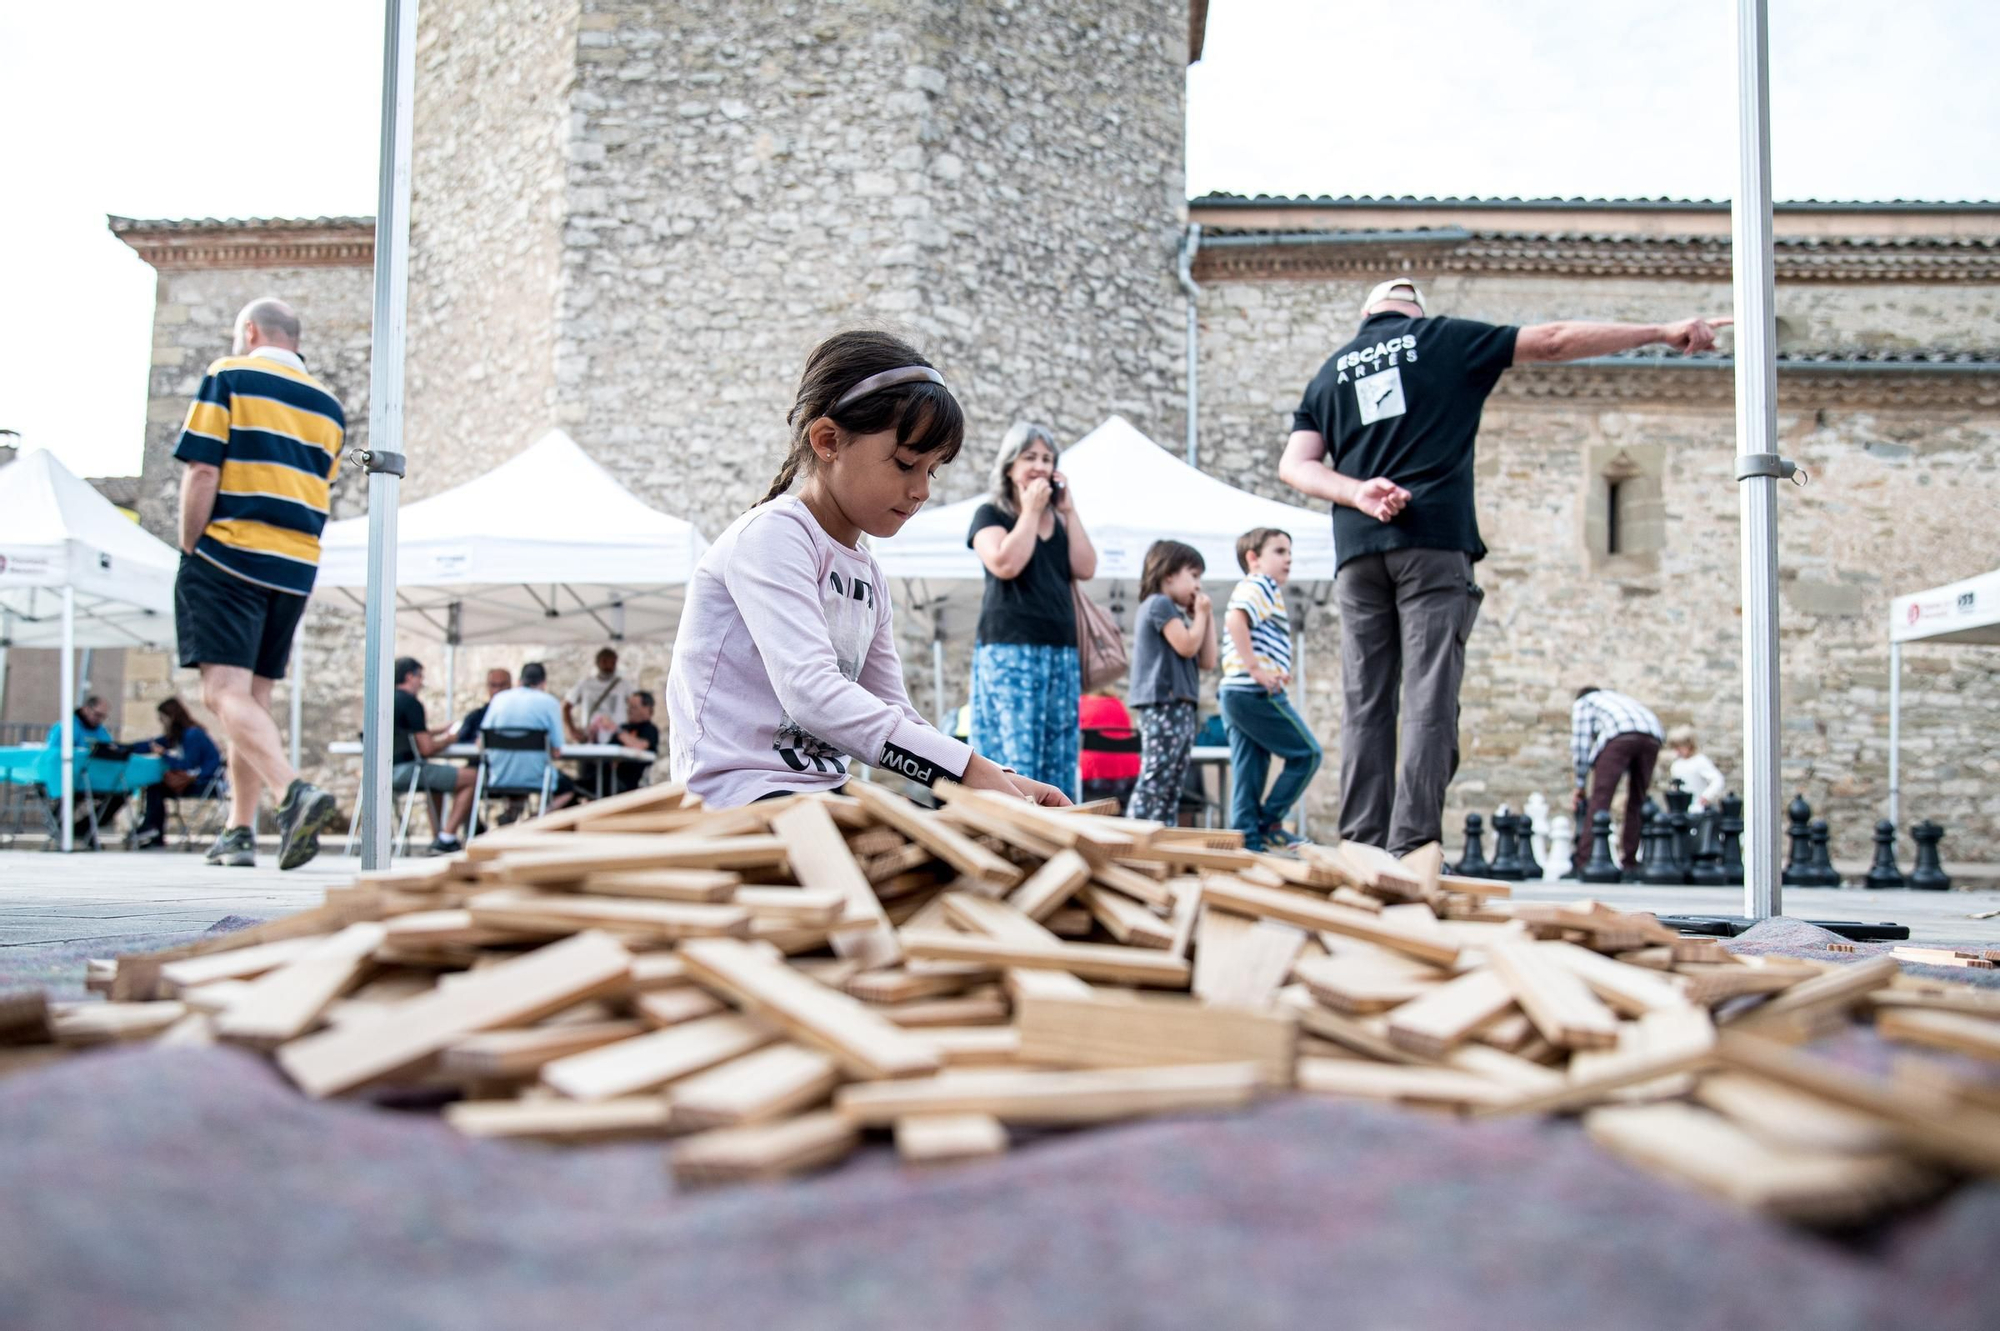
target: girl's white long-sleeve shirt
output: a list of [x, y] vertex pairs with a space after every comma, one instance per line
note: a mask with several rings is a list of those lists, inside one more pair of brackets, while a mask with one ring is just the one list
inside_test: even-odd
[[785, 495], [739, 517], [710, 547], [696, 566], [677, 635], [667, 690], [671, 774], [712, 807], [739, 806], [764, 796], [833, 789], [848, 780], [847, 758], [894, 771], [922, 784], [962, 777], [973, 755], [970, 747], [937, 731], [910, 705], [894, 643], [889, 592], [880, 568], [869, 554], [832, 540], [801, 501]]

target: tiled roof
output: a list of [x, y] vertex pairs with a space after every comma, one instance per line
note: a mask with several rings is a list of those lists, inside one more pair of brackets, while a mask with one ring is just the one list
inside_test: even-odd
[[111, 232], [120, 235], [154, 233], [191, 233], [252, 230], [292, 230], [306, 228], [373, 228], [376, 220], [371, 216], [343, 216], [308, 218], [136, 219], [113, 215], [107, 218]]

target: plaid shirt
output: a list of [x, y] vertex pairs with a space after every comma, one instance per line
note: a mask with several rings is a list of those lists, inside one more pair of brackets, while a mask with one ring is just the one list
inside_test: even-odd
[[1599, 689], [1579, 698], [1572, 706], [1572, 753], [1576, 772], [1579, 778], [1587, 774], [1598, 755], [1609, 741], [1621, 733], [1641, 733], [1664, 742], [1664, 732], [1658, 719], [1651, 711], [1631, 697], [1609, 690]]

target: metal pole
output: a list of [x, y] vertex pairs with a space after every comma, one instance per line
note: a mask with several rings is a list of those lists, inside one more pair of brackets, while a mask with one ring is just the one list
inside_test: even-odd
[[447, 721], [456, 716], [455, 705], [456, 659], [457, 648], [455, 642], [447, 641], [445, 649], [446, 673], [446, 694], [444, 714]]
[[1890, 646], [1890, 720], [1888, 770], [1888, 819], [1899, 826], [1899, 772], [1901, 643], [1892, 642]]
[[935, 629], [932, 644], [932, 667], [934, 702], [939, 727], [946, 733], [951, 733], [955, 728], [950, 709], [947, 704], [945, 690], [945, 650], [941, 635]]
[[62, 815], [59, 845], [64, 853], [73, 852], [75, 779], [75, 736], [74, 713], [77, 705], [76, 692], [77, 683], [74, 644], [74, 589], [66, 584], [62, 590], [60, 685], [60, 784]]
[[369, 453], [380, 456], [369, 461], [369, 535], [366, 594], [362, 806], [362, 864], [369, 871], [389, 866], [393, 804], [390, 788], [391, 690], [394, 644], [397, 505], [402, 471], [404, 370], [406, 336], [412, 99], [416, 29], [416, 0], [386, 0], [371, 376]]
[[1186, 404], [1185, 459], [1189, 466], [1198, 466], [1198, 325], [1197, 302], [1201, 289], [1192, 277], [1192, 265], [1200, 244], [1201, 228], [1200, 223], [1189, 223], [1179, 257], [1179, 281], [1187, 294], [1186, 309]]
[[304, 654], [304, 616], [296, 626], [292, 653], [293, 673], [289, 688], [289, 761], [295, 773], [301, 768], [301, 751], [302, 709], [305, 667]]
[[1737, 0], [1739, 179], [1732, 207], [1737, 434], [1743, 640], [1745, 779], [1745, 915], [1762, 920], [1782, 913], [1779, 865], [1779, 665], [1776, 504], [1776, 461], [1776, 386], [1773, 241], [1769, 135], [1767, 0]]

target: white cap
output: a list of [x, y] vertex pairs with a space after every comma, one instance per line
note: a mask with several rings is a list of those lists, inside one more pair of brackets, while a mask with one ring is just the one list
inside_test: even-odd
[[[1383, 301], [1393, 299], [1407, 299], [1427, 315], [1427, 308], [1421, 290], [1411, 278], [1400, 278], [1381, 282], [1372, 289], [1362, 303], [1362, 314], [1365, 318], [1370, 308]], [[1407, 290], [1407, 297], [1392, 294], [1400, 290]]]

